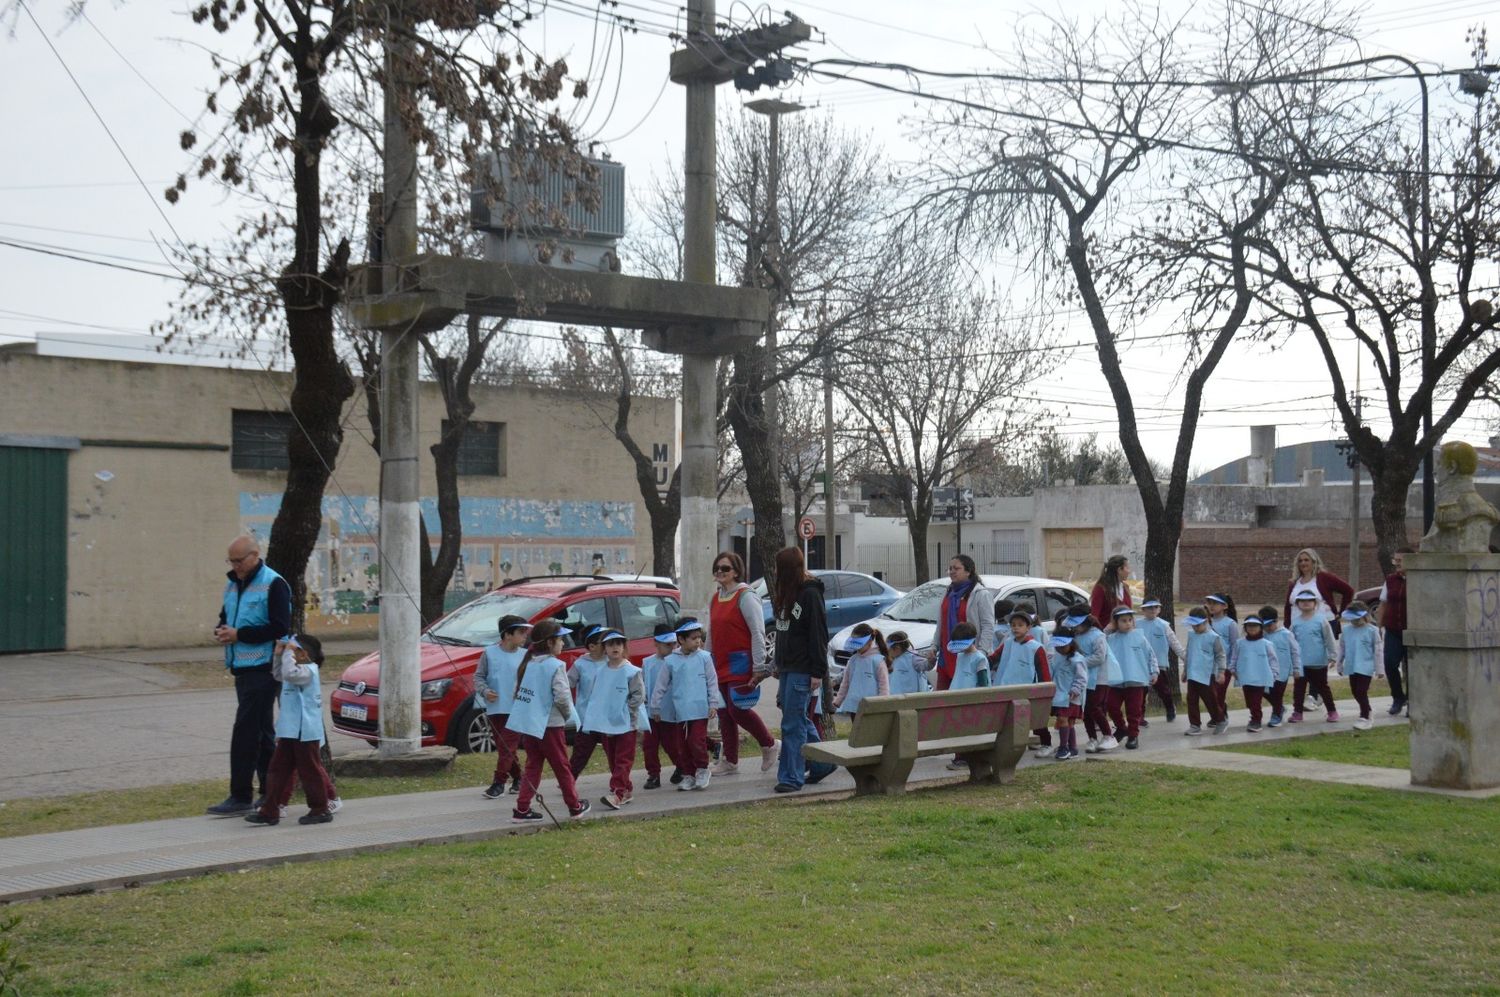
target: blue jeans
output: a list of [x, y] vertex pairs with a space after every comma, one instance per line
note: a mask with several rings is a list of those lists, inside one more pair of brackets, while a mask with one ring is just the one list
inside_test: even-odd
[[[778, 770], [778, 782], [800, 788], [804, 785], [806, 764], [803, 755], [803, 746], [820, 740], [817, 730], [807, 715], [811, 691], [811, 676], [804, 673], [784, 673], [780, 678], [777, 698], [781, 713], [782, 744]], [[811, 776], [820, 779], [835, 771], [836, 766], [826, 763], [812, 763]]]

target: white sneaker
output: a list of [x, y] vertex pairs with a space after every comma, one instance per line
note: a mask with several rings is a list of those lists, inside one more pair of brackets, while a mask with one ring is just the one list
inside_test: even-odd
[[686, 791], [696, 789], [696, 781], [694, 775], [685, 775], [677, 786], [678, 791]]
[[1353, 723], [1353, 729], [1358, 730], [1367, 730], [1371, 729], [1373, 725], [1371, 719], [1367, 718], [1358, 718]]
[[1112, 736], [1107, 736], [1100, 741], [1098, 751], [1101, 753], [1110, 751], [1119, 747], [1119, 742]]
[[954, 759], [948, 762], [946, 768], [953, 771], [968, 770], [969, 767], [967, 763], [961, 760]]
[[1098, 753], [1100, 750], [1100, 741], [1096, 738], [1091, 738], [1086, 742], [1085, 749], [1085, 753]]
[[692, 778], [694, 783], [690, 788], [694, 790], [699, 790], [706, 789], [710, 783], [712, 771], [707, 768], [698, 770]]
[[1036, 758], [1043, 759], [1055, 757], [1056, 750], [1053, 746], [1045, 745], [1036, 745]]
[[337, 797], [328, 800], [327, 808], [329, 813], [336, 813], [341, 809], [343, 804], [341, 798]]
[[732, 763], [726, 760], [721, 760], [711, 768], [711, 774], [715, 776], [723, 776], [737, 774], [738, 770], [737, 763]]
[[763, 749], [761, 760], [761, 770], [763, 773], [775, 768], [779, 760], [779, 754], [782, 747], [780, 739], [773, 741], [773, 746], [768, 749]]
[[[288, 815], [288, 807], [282, 804], [279, 808], [278, 818], [286, 818]], [[332, 806], [332, 802], [330, 800], [329, 811], [333, 812], [334, 807]]]

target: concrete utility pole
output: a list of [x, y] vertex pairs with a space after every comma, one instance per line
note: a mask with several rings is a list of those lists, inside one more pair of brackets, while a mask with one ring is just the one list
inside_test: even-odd
[[[418, 405], [418, 343], [417, 316], [408, 326], [385, 326], [381, 335], [380, 551], [381, 557], [379, 624], [380, 655], [379, 754], [383, 758], [416, 753], [420, 748], [420, 633]], [[404, 5], [398, 2], [390, 6], [390, 31], [386, 37], [384, 109], [384, 191], [383, 262], [399, 264], [416, 256], [416, 156], [400, 112], [403, 67], [408, 58]], [[402, 281], [398, 275], [387, 291], [400, 291]]]
[[825, 354], [824, 403], [824, 438], [825, 452], [824, 456], [825, 506], [826, 524], [825, 528], [824, 569], [834, 569], [838, 567], [836, 536], [834, 473], [833, 375], [832, 352]]

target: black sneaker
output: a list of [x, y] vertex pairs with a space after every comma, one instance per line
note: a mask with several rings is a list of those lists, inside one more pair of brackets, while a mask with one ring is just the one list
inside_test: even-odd
[[298, 818], [298, 824], [305, 825], [324, 824], [332, 822], [333, 818], [332, 814], [326, 811], [321, 812], [309, 813]]
[[778, 783], [774, 786], [774, 792], [783, 794], [790, 793], [794, 793], [800, 791], [801, 787], [786, 783]]
[[529, 810], [524, 812], [517, 810], [513, 810], [512, 817], [512, 822], [517, 823], [527, 823], [540, 822], [544, 820], [544, 816], [535, 810]]
[[508, 795], [518, 795], [521, 787], [521, 779], [517, 777], [511, 780], [508, 790]]
[[238, 800], [231, 796], [220, 803], [206, 808], [206, 814], [221, 817], [240, 816], [260, 809], [251, 802]]
[[501, 797], [505, 792], [505, 786], [503, 782], [493, 782], [487, 789], [483, 791], [482, 795], [484, 798], [493, 800]]
[[679, 768], [674, 768], [673, 772], [669, 780], [671, 784], [676, 785], [680, 784], [683, 780], [686, 774]]
[[1126, 740], [1125, 747], [1132, 750], [1137, 749], [1139, 746], [1138, 737], [1130, 737]]
[[1165, 705], [1165, 720], [1169, 723], [1174, 722], [1178, 713], [1172, 700], [1168, 700]]
[[1252, 721], [1246, 727], [1247, 732], [1254, 733], [1259, 733], [1262, 729], [1262, 725], [1260, 722]]
[[1146, 718], [1142, 717], [1139, 722], [1139, 728], [1145, 728], [1149, 727], [1149, 722]]
[[644, 784], [644, 789], [656, 789], [661, 787], [661, 780], [659, 775], [654, 775], [647, 778]]
[[257, 811], [246, 815], [244, 819], [250, 824], [260, 826], [276, 826], [279, 822], [279, 817], [265, 817]]
[[1405, 703], [1400, 701], [1394, 701], [1388, 710], [1388, 715], [1397, 716], [1405, 709]]
[[580, 818], [591, 810], [591, 803], [587, 800], [581, 800], [577, 809], [570, 808], [569, 813], [571, 818]]

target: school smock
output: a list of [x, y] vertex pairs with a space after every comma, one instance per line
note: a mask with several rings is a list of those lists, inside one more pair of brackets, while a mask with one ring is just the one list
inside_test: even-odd
[[1088, 666], [1083, 655], [1075, 653], [1071, 655], [1058, 654], [1053, 656], [1051, 664], [1052, 679], [1055, 685], [1055, 690], [1051, 705], [1057, 708], [1063, 708], [1073, 705], [1081, 704], [1086, 693]]
[[977, 649], [977, 644], [956, 656], [954, 676], [950, 686], [950, 690], [956, 690], [986, 686], [990, 685], [987, 655]]
[[700, 648], [688, 655], [678, 650], [669, 655], [666, 667], [661, 672], [651, 698], [652, 710], [661, 713], [660, 706], [668, 702], [676, 723], [707, 719], [711, 711], [724, 706], [718, 687], [717, 676], [712, 657], [708, 652]]
[[1042, 650], [1041, 645], [1031, 636], [1024, 643], [1013, 638], [1004, 643], [1000, 656], [995, 681], [995, 685], [1025, 685], [1043, 681], [1036, 657], [1037, 653]]
[[1107, 685], [1117, 684], [1118, 680], [1112, 681], [1112, 677], [1118, 675], [1119, 667], [1112, 654], [1104, 634], [1096, 628], [1091, 627], [1086, 631], [1075, 635], [1075, 641], [1079, 652], [1083, 655], [1088, 667], [1087, 690], [1092, 691], [1102, 682]]
[[1208, 629], [1201, 633], [1194, 631], [1189, 633], [1184, 657], [1186, 678], [1190, 681], [1209, 686], [1226, 667], [1226, 655], [1223, 639], [1213, 629]]
[[[520, 661], [527, 651], [524, 645], [508, 652], [499, 643], [486, 647], [476, 668], [475, 685], [485, 712], [490, 715], [507, 715], [514, 700], [516, 677]], [[491, 703], [483, 694], [487, 689], [497, 693], [497, 699]]]
[[1297, 641], [1285, 626], [1279, 626], [1274, 630], [1266, 632], [1263, 639], [1269, 640], [1274, 648], [1279, 666], [1278, 680], [1283, 682], [1303, 675], [1300, 652]]
[[618, 667], [605, 666], [596, 673], [586, 708], [580, 711], [581, 716], [580, 729], [586, 732], [609, 735], [621, 735], [636, 730], [639, 724], [638, 712], [645, 699], [642, 669], [628, 661]]
[[320, 688], [319, 667], [314, 663], [301, 664], [295, 661], [288, 652], [283, 654], [281, 660], [273, 663], [272, 677], [281, 681], [278, 716], [275, 725], [276, 738], [310, 742], [321, 742], [324, 738], [323, 715]]
[[1184, 647], [1179, 641], [1171, 624], [1164, 617], [1148, 618], [1142, 616], [1137, 618], [1136, 630], [1145, 636], [1157, 658], [1159, 669], [1164, 670], [1169, 666], [1169, 651], [1176, 654], [1180, 662], [1185, 655]]
[[1236, 685], [1267, 688], [1277, 681], [1279, 666], [1274, 647], [1263, 637], [1254, 640], [1241, 639], [1237, 646], [1230, 666], [1235, 675]]
[[[662, 672], [667, 664], [668, 656], [654, 654], [645, 658], [642, 663], [643, 673], [643, 682], [646, 693], [647, 701], [651, 699]], [[648, 708], [650, 713], [662, 722], [676, 722], [676, 717], [669, 702], [662, 702], [659, 707], [653, 705]]]
[[585, 655], [575, 659], [567, 674], [568, 681], [579, 715], [586, 711], [596, 677], [606, 665], [606, 658], [595, 659]]
[[890, 694], [887, 665], [878, 651], [871, 653], [862, 653], [852, 656], [846, 665], [834, 703], [836, 712], [852, 714], [857, 712], [860, 703], [864, 697]]
[[906, 651], [895, 659], [891, 664], [889, 683], [891, 694], [898, 695], [930, 691], [930, 685], [922, 665], [931, 666], [927, 659], [920, 658], [911, 651]]
[[1125, 632], [1113, 632], [1106, 637], [1109, 649], [1118, 665], [1120, 681], [1116, 684], [1122, 687], [1144, 686], [1150, 683], [1161, 668], [1146, 636], [1135, 629]]
[[1210, 628], [1219, 635], [1225, 644], [1226, 648], [1232, 649], [1241, 639], [1241, 630], [1237, 621], [1233, 619], [1226, 614], [1216, 620], [1210, 618], [1209, 623]]
[[1299, 615], [1291, 623], [1291, 631], [1297, 641], [1302, 668], [1327, 668], [1335, 658], [1336, 644], [1330, 623], [1315, 614], [1310, 618]]
[[548, 727], [576, 726], [578, 719], [576, 709], [571, 696], [564, 663], [556, 657], [545, 655], [530, 659], [520, 676], [506, 729], [540, 739], [545, 736]]
[[1381, 644], [1378, 629], [1371, 625], [1358, 625], [1346, 624], [1343, 628], [1339, 645], [1338, 659], [1341, 672], [1345, 675], [1358, 675], [1373, 676], [1377, 669], [1377, 663], [1381, 658]]

